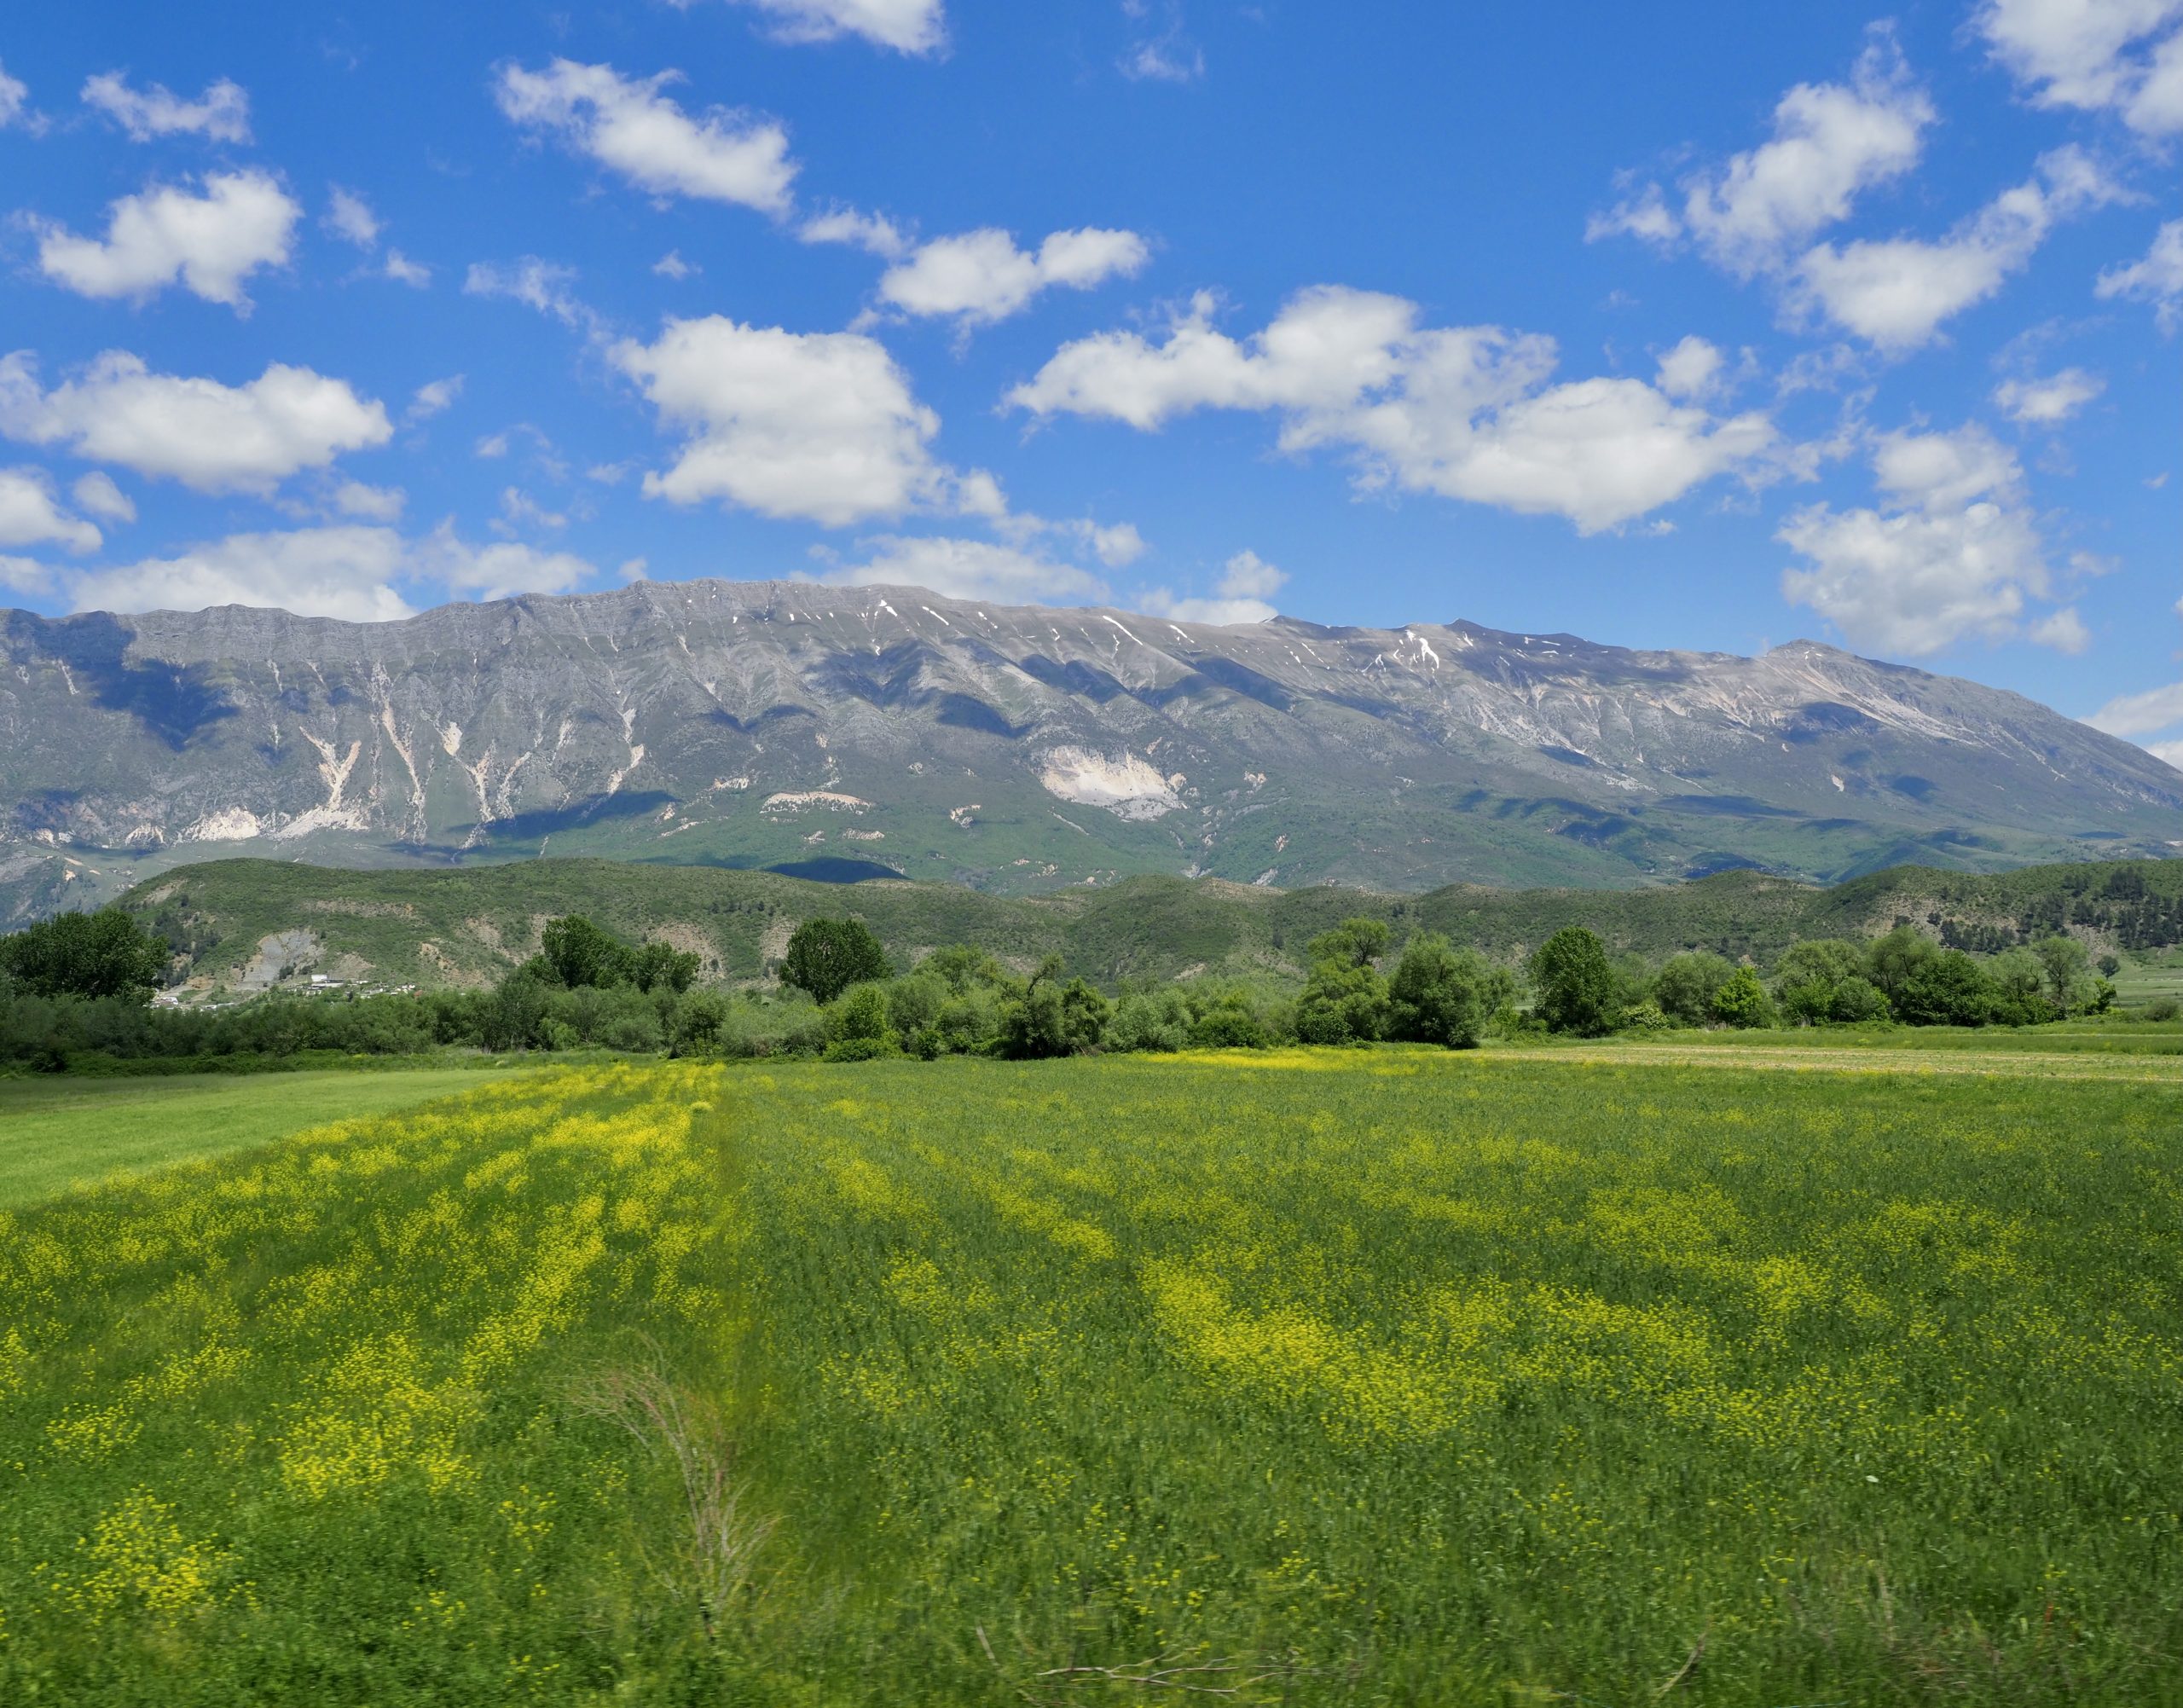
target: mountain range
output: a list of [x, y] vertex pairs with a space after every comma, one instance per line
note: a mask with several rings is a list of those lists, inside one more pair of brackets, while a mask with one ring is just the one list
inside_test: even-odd
[[815, 877], [906, 876], [1026, 894], [1158, 871], [1284, 888], [1326, 883], [1417, 892], [1450, 883], [1625, 888], [1743, 867], [1828, 883], [1908, 861], [1974, 871], [2055, 860], [2172, 854], [2183, 842], [2183, 775], [2145, 752], [2012, 693], [1796, 640], [1757, 657], [1621, 650], [1563, 634], [1511, 634], [1461, 622], [1381, 628], [1326, 627], [1286, 617], [1238, 627], [1171, 622], [1115, 610], [1002, 607], [907, 588], [703, 580], [442, 607], [401, 622], [363, 625], [245, 607], [142, 615], [0, 616], [0, 918], [104, 897], [178, 864], [240, 854], [345, 866], [432, 866], [553, 854], [767, 869]]

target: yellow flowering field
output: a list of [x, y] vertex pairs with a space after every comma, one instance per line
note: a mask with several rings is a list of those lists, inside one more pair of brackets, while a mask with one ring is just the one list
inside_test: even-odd
[[1769, 1070], [1402, 1051], [1298, 1052], [1173, 1059], [582, 1068], [489, 1085], [460, 1098], [0, 1214], [0, 1702], [116, 1704], [1039, 1704], [1183, 1699], [1294, 1704], [2174, 1703], [2183, 1691], [2183, 1089], [2173, 1080]]

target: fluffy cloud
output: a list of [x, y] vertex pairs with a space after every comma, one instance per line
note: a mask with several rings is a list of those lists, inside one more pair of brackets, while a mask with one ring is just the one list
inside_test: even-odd
[[157, 83], [143, 92], [130, 88], [121, 72], [112, 72], [91, 77], [82, 88], [81, 100], [116, 122], [135, 142], [148, 142], [170, 135], [196, 135], [214, 141], [241, 144], [250, 142], [249, 105], [246, 93], [231, 80], [222, 78], [210, 84], [195, 101], [186, 101]]
[[2105, 732], [2130, 738], [2162, 732], [2183, 722], [2183, 682], [2151, 691], [2112, 699], [2085, 721]]
[[2035, 643], [2074, 656], [2084, 652], [2091, 643], [2091, 634], [2074, 606], [2056, 610], [2032, 623], [2026, 631], [2028, 638]]
[[1160, 16], [1159, 28], [1151, 28], [1155, 0], [1122, 0], [1123, 14], [1142, 30], [1130, 43], [1119, 65], [1125, 76], [1133, 79], [1188, 84], [1203, 74], [1206, 67], [1202, 50], [1187, 37], [1180, 0], [1156, 0]]
[[2023, 425], [2052, 426], [2067, 420], [2104, 391], [2105, 381], [2077, 368], [2068, 368], [2049, 377], [2004, 380], [1992, 394], [1995, 405], [2012, 420]]
[[610, 360], [638, 383], [664, 420], [692, 434], [670, 469], [645, 476], [645, 493], [684, 504], [718, 499], [775, 518], [802, 518], [834, 527], [922, 509], [999, 514], [999, 490], [989, 476], [960, 476], [935, 460], [929, 448], [940, 426], [935, 413], [916, 402], [906, 376], [877, 340], [856, 333], [802, 333], [745, 325], [718, 316], [669, 321], [654, 344], [625, 340], [609, 351]]
[[1549, 385], [1557, 357], [1553, 339], [1491, 327], [1420, 329], [1417, 305], [1398, 297], [1323, 286], [1294, 297], [1265, 330], [1239, 342], [1212, 326], [1213, 301], [1202, 295], [1158, 343], [1134, 332], [1104, 333], [1064, 346], [1006, 401], [1041, 417], [1062, 413], [1121, 420], [1146, 431], [1198, 408], [1277, 411], [1284, 451], [1332, 445], [1351, 453], [1364, 489], [1398, 486], [1536, 514], [1561, 514], [1588, 534], [1642, 516], [1722, 473], [1754, 470], [1778, 445], [1770, 421], [1757, 412], [1721, 420], [1638, 379], [1601, 378]]
[[44, 471], [30, 466], [0, 469], [0, 546], [23, 546], [55, 543], [77, 553], [96, 549], [103, 541], [98, 528], [65, 512], [59, 501], [50, 478]]
[[1848, 84], [1798, 84], [1779, 100], [1769, 141], [1685, 180], [1680, 214], [1657, 184], [1648, 184], [1588, 225], [1588, 239], [1628, 234], [1665, 243], [1688, 234], [1714, 263], [1743, 278], [1774, 269], [1817, 232], [1847, 217], [1860, 193], [1907, 174], [1920, 157], [1924, 132], [1937, 116], [1930, 99], [1912, 80], [1891, 33], [1875, 30]]
[[892, 261], [906, 253], [911, 246], [908, 239], [893, 222], [881, 215], [866, 214], [853, 208], [839, 207], [807, 219], [797, 229], [797, 236], [806, 243], [846, 245]]
[[113, 523], [130, 523], [136, 519], [136, 506], [107, 473], [95, 470], [80, 476], [71, 486], [71, 495], [78, 508]]
[[7, 72], [3, 65], [0, 65], [0, 130], [18, 124], [34, 129], [38, 127], [38, 121], [28, 107], [28, 89], [25, 84]]
[[2150, 302], [2155, 306], [2157, 318], [2163, 331], [2174, 331], [2183, 317], [2183, 218], [2165, 223], [2159, 229], [2146, 256], [2136, 262], [2102, 272], [2096, 283], [2096, 294], [2103, 299], [2124, 298]]
[[2183, 0], [1985, 0], [1975, 22], [1993, 52], [2041, 106], [2113, 111], [2140, 132], [2153, 137], [2183, 131]]
[[[1881, 440], [1873, 464], [1883, 505], [1838, 512], [1821, 503], [1792, 512], [1775, 536], [1810, 561], [1812, 568], [1784, 571], [1782, 590], [1792, 603], [1808, 605], [1834, 623], [1853, 646], [1914, 657], [1936, 653], [1970, 634], [2000, 640], [2018, 632], [2027, 595], [2044, 594], [2048, 584], [2043, 547], [2025, 500], [2020, 466], [2009, 451], [1981, 429], [1970, 426], [1953, 433], [1892, 434]], [[2057, 612], [2035, 627], [2033, 638], [2068, 646], [2082, 640], [2082, 625]]]
[[2041, 157], [2035, 177], [2005, 192], [1937, 243], [1907, 238], [1815, 246], [1798, 262], [1791, 289], [1792, 305], [1798, 312], [1826, 319], [1886, 351], [1908, 351], [1931, 339], [1943, 321], [1997, 292], [2007, 276], [2022, 269], [2059, 221], [2122, 197], [2122, 193], [2088, 156], [2072, 144]]
[[953, 537], [906, 537], [889, 536], [865, 543], [877, 549], [866, 563], [829, 572], [819, 579], [833, 585], [916, 587], [953, 598], [1012, 603], [1096, 602], [1107, 597], [1106, 585], [1080, 568], [1007, 545]]
[[468, 268], [463, 289], [466, 295], [508, 298], [573, 327], [591, 321], [590, 311], [575, 298], [569, 287], [576, 277], [574, 269], [529, 256], [512, 263], [474, 263]]
[[1703, 399], [1718, 386], [1726, 361], [1722, 352], [1706, 339], [1689, 334], [1659, 359], [1657, 368], [1657, 388], [1670, 397], [1691, 400]]
[[792, 42], [823, 42], [851, 34], [912, 55], [937, 53], [947, 43], [941, 0], [737, 0], [767, 13], [772, 20], [771, 32], [779, 39]]
[[323, 222], [327, 229], [345, 240], [362, 249], [368, 250], [374, 247], [384, 227], [366, 200], [361, 194], [335, 186], [331, 188], [328, 211]]
[[1138, 607], [1149, 614], [1176, 621], [1219, 625], [1260, 623], [1278, 614], [1267, 600], [1288, 579], [1285, 573], [1248, 549], [1230, 557], [1216, 585], [1216, 598], [1177, 598], [1163, 588], [1152, 590], [1140, 599]]
[[404, 419], [410, 422], [422, 421], [444, 412], [458, 399], [462, 391], [465, 381], [463, 374], [457, 374], [425, 384], [416, 390]]
[[532, 72], [513, 65], [501, 67], [494, 90], [501, 112], [525, 130], [556, 135], [572, 151], [588, 157], [655, 195], [678, 195], [737, 204], [777, 214], [787, 211], [796, 166], [787, 159], [787, 134], [778, 124], [716, 109], [694, 119], [659, 91], [681, 76], [671, 71], [649, 78], [625, 78], [608, 65], [590, 66], [557, 58], [544, 72]]
[[274, 533], [246, 533], [191, 547], [178, 555], [102, 570], [73, 578], [72, 591], [76, 611], [194, 611], [229, 605], [281, 608], [301, 615], [363, 622], [395, 620], [414, 613], [394, 584], [407, 573], [407, 547], [396, 532], [382, 527], [333, 526]]
[[398, 520], [406, 505], [406, 493], [399, 487], [378, 487], [351, 480], [340, 483], [331, 494], [331, 508], [344, 516], [366, 521], [391, 523]]
[[202, 195], [176, 187], [157, 187], [112, 203], [105, 239], [83, 238], [49, 221], [32, 221], [38, 237], [38, 265], [47, 277], [85, 297], [146, 298], [177, 281], [199, 297], [248, 312], [243, 282], [258, 268], [287, 263], [300, 208], [271, 177], [255, 170], [206, 177]]
[[956, 317], [964, 327], [997, 322], [1022, 310], [1041, 291], [1057, 287], [1087, 290], [1112, 277], [1134, 275], [1150, 256], [1144, 240], [1133, 232], [1097, 229], [1057, 231], [1047, 236], [1034, 253], [1020, 250], [1006, 231], [988, 228], [926, 243], [885, 273], [878, 287], [882, 300], [913, 316]]
[[594, 573], [594, 565], [571, 553], [544, 551], [521, 544], [503, 541], [476, 548], [460, 541], [450, 522], [443, 522], [412, 553], [413, 574], [437, 582], [455, 594], [489, 602], [527, 593], [557, 594], [571, 592]]
[[0, 359], [0, 432], [30, 443], [65, 445], [79, 457], [180, 482], [203, 492], [269, 492], [281, 480], [304, 469], [324, 466], [345, 451], [384, 444], [392, 428], [380, 403], [360, 397], [345, 383], [306, 368], [272, 363], [258, 379], [235, 388], [211, 379], [154, 373], [136, 355], [110, 350], [50, 392], [41, 391], [32, 359], [24, 351]]
[[592, 565], [568, 553], [543, 553], [519, 545], [469, 546], [445, 523], [422, 541], [407, 541], [392, 527], [344, 524], [269, 533], [243, 533], [193, 546], [178, 555], [90, 571], [67, 578], [76, 611], [200, 610], [228, 604], [275, 608], [302, 615], [361, 622], [392, 621], [414, 614], [402, 588], [489, 600], [525, 593], [565, 593], [594, 574]]

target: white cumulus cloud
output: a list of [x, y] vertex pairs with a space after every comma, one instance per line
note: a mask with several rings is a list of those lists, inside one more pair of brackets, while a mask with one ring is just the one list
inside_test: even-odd
[[407, 572], [407, 548], [398, 534], [385, 527], [342, 525], [268, 533], [245, 533], [192, 546], [181, 553], [93, 571], [72, 578], [71, 588], [75, 610], [134, 612], [158, 610], [194, 611], [230, 605], [277, 608], [301, 615], [362, 622], [392, 621], [414, 614], [395, 585]]
[[208, 378], [159, 374], [132, 353], [108, 350], [52, 391], [42, 391], [32, 356], [19, 351], [0, 360], [0, 433], [30, 443], [63, 445], [79, 457], [180, 482], [203, 492], [267, 492], [298, 471], [327, 466], [343, 452], [384, 444], [392, 434], [383, 405], [357, 395], [347, 383], [299, 367], [272, 363], [258, 379], [235, 387]]
[[1021, 312], [1041, 292], [1057, 287], [1087, 290], [1112, 277], [1134, 275], [1148, 261], [1150, 250], [1142, 237], [1131, 231], [1093, 229], [1057, 231], [1048, 235], [1034, 252], [1019, 249], [1008, 232], [989, 228], [924, 243], [884, 274], [878, 292], [883, 301], [913, 316], [957, 318], [964, 327], [993, 323]]
[[910, 240], [895, 223], [883, 215], [869, 214], [851, 207], [837, 207], [807, 218], [796, 230], [801, 241], [814, 244], [838, 244], [857, 248], [887, 259], [896, 259], [909, 252]]
[[2103, 392], [2105, 383], [2099, 377], [2073, 366], [2043, 378], [2009, 379], [1998, 385], [1993, 394], [1994, 403], [2003, 414], [2022, 425], [2052, 426], [2068, 420]]
[[1757, 474], [1779, 443], [1769, 418], [1757, 412], [1723, 420], [1637, 379], [1600, 378], [1550, 385], [1558, 355], [1552, 339], [1493, 327], [1420, 328], [1417, 305], [1398, 297], [1323, 286], [1295, 296], [1264, 331], [1237, 341], [1213, 326], [1213, 301], [1202, 294], [1157, 343], [1136, 332], [1108, 332], [1065, 345], [1006, 402], [1042, 417], [1062, 414], [1116, 420], [1148, 431], [1178, 415], [1205, 408], [1272, 411], [1283, 416], [1279, 443], [1288, 452], [1328, 445], [1350, 453], [1360, 487], [1422, 490], [1533, 514], [1561, 514], [1587, 534], [1636, 518], [1725, 472]]
[[942, 0], [736, 0], [767, 14], [775, 38], [790, 42], [824, 42], [850, 34], [914, 56], [935, 53], [947, 44]]
[[247, 93], [232, 80], [222, 78], [211, 83], [195, 101], [185, 100], [157, 83], [141, 91], [130, 87], [121, 72], [110, 72], [89, 78], [80, 94], [84, 103], [106, 114], [135, 141], [148, 142], [171, 135], [196, 135], [215, 141], [242, 145], [251, 140]]
[[2138, 261], [2104, 271], [2096, 281], [2096, 294], [2103, 299], [2124, 298], [2152, 303], [2162, 330], [2172, 332], [2183, 319], [2183, 218], [2167, 222], [2159, 229], [2146, 255]]
[[531, 256], [510, 263], [476, 263], [468, 268], [463, 288], [466, 295], [512, 299], [572, 327], [591, 321], [590, 310], [575, 297], [570, 287], [576, 276], [573, 269]]
[[144, 299], [177, 281], [199, 297], [248, 312], [242, 284], [258, 268], [286, 264], [301, 209], [269, 174], [253, 170], [206, 177], [201, 195], [177, 187], [155, 187], [112, 203], [105, 238], [80, 237], [55, 223], [34, 219], [40, 269], [49, 279], [87, 298]]
[[78, 553], [95, 550], [103, 542], [100, 530], [95, 525], [67, 512], [61, 504], [49, 476], [43, 470], [32, 466], [0, 468], [0, 546], [18, 547], [52, 543]]
[[338, 186], [330, 188], [328, 210], [323, 223], [327, 230], [357, 247], [367, 250], [374, 247], [384, 227], [363, 196]]
[[136, 521], [137, 512], [134, 503], [107, 472], [95, 469], [79, 477], [71, 486], [71, 495], [79, 509], [112, 523], [129, 523]]
[[1107, 597], [1106, 585], [1079, 567], [1011, 546], [964, 538], [883, 536], [864, 543], [874, 552], [866, 562], [828, 572], [818, 579], [833, 585], [895, 585], [919, 588], [951, 598], [1022, 603], [1097, 602]]
[[0, 130], [17, 124], [34, 130], [41, 127], [41, 122], [28, 107], [28, 85], [7, 72], [3, 64], [0, 64]]
[[2183, 0], [1985, 0], [1974, 20], [1993, 54], [2042, 106], [2112, 112], [2148, 137], [2183, 133]]
[[586, 65], [559, 58], [541, 72], [504, 65], [496, 78], [494, 91], [503, 115], [525, 130], [556, 136], [566, 146], [658, 196], [677, 195], [740, 205], [777, 214], [787, 211], [796, 165], [788, 159], [787, 133], [776, 122], [719, 109], [694, 119], [660, 91], [681, 76], [671, 71], [647, 78], [625, 78], [607, 65]]
[[1588, 225], [1588, 239], [1628, 234], [1665, 244], [1687, 234], [1710, 259], [1740, 278], [1770, 270], [1819, 231], [1847, 217], [1861, 193], [1908, 174], [1921, 155], [1924, 134], [1937, 117], [1931, 99], [1913, 81], [1891, 32], [1874, 30], [1848, 83], [1799, 84], [1782, 96], [1775, 110], [1772, 136], [1764, 143], [1685, 179], [1679, 212], [1658, 184], [1646, 184]]
[[1885, 351], [1913, 350], [1933, 339], [1943, 321], [1996, 293], [2008, 277], [2022, 269], [2059, 222], [2124, 195], [2084, 151], [2069, 144], [2041, 158], [2035, 177], [2006, 191], [1938, 241], [1907, 238], [1816, 245], [1798, 262], [1791, 287], [1791, 307], [1800, 314], [1827, 320]]
[[404, 419], [411, 423], [426, 420], [444, 412], [459, 398], [464, 387], [465, 377], [460, 373], [421, 385], [415, 391]]
[[573, 590], [594, 573], [592, 565], [574, 554], [503, 543], [477, 547], [462, 541], [449, 522], [421, 539], [409, 540], [391, 526], [356, 522], [272, 532], [240, 533], [191, 546], [176, 555], [81, 572], [65, 577], [76, 611], [193, 611], [228, 605], [250, 605], [355, 622], [392, 621], [415, 614], [408, 594], [492, 600], [525, 593], [559, 593]]
[[[1838, 512], [1824, 503], [1806, 507], [1789, 515], [1775, 536], [1810, 561], [1811, 567], [1784, 571], [1782, 590], [1792, 603], [1808, 605], [1832, 622], [1854, 646], [1898, 655], [1926, 657], [1972, 634], [1998, 640], [2018, 633], [2028, 596], [2044, 595], [2049, 584], [2043, 546], [2024, 494], [2021, 468], [2013, 455], [1983, 430], [1972, 426], [1954, 432], [1894, 433], [1881, 439], [1873, 460], [1881, 506]], [[2035, 625], [2032, 638], [2071, 648], [2082, 635], [2082, 624], [2057, 612]]]
[[1248, 549], [1229, 558], [1217, 582], [1215, 596], [1208, 598], [1177, 598], [1164, 588], [1154, 589], [1141, 597], [1138, 607], [1151, 615], [1176, 621], [1219, 625], [1259, 623], [1279, 614], [1268, 600], [1288, 579], [1287, 574]]
[[2084, 721], [2108, 733], [2131, 738], [2162, 732], [2183, 723], [2183, 681], [2147, 692], [2119, 697], [2111, 700]]
[[684, 505], [716, 499], [776, 518], [803, 518], [833, 527], [921, 510], [994, 514], [999, 493], [989, 476], [958, 474], [934, 459], [929, 446], [940, 426], [937, 414], [915, 400], [906, 375], [877, 340], [860, 333], [798, 333], [714, 316], [669, 321], [653, 344], [626, 339], [611, 349], [610, 360], [639, 385], [665, 421], [691, 434], [671, 468], [645, 475], [645, 493]]

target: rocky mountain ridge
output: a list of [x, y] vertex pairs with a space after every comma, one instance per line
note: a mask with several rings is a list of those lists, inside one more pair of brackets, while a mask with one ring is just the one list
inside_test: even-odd
[[1223, 628], [1110, 611], [997, 607], [908, 588], [703, 581], [443, 607], [400, 622], [359, 625], [236, 606], [187, 614], [0, 617], [0, 906], [17, 915], [110, 890], [188, 860], [249, 853], [343, 865], [431, 864], [551, 853], [956, 880], [1016, 893], [1148, 871], [1215, 875], [1286, 888], [1326, 880], [1411, 891], [1452, 881], [1624, 886], [1746, 865], [1827, 881], [1911, 860], [1977, 870], [2076, 856], [2171, 853], [2183, 833], [2183, 773], [2018, 695], [1797, 641], [1759, 657], [1623, 651], [1562, 634], [1517, 636], [1460, 622], [1377, 629], [1275, 621]]

